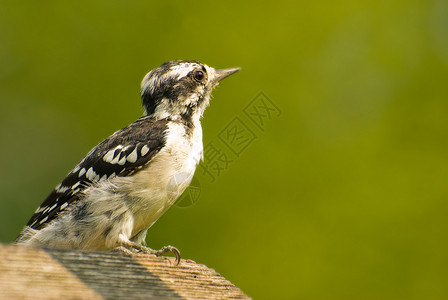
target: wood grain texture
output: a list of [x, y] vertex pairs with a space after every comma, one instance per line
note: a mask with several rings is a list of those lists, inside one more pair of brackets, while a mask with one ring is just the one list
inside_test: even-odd
[[182, 260], [179, 265], [174, 265], [174, 258], [169, 257], [157, 257], [153, 255], [141, 254], [126, 256], [119, 253], [42, 249], [12, 245], [0, 245], [0, 299], [250, 299], [243, 292], [213, 270], [205, 266], [189, 260]]

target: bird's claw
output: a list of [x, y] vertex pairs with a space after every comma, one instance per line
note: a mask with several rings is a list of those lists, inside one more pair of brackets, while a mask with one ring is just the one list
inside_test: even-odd
[[161, 256], [166, 253], [168, 253], [170, 252], [174, 254], [176, 258], [176, 264], [177, 266], [180, 262], [181, 256], [180, 257], [180, 252], [176, 247], [168, 245], [163, 247], [159, 250], [152, 250], [154, 251], [153, 254], [155, 254], [157, 256]]
[[176, 248], [173, 246], [168, 245], [163, 247], [159, 250], [155, 250], [145, 246], [134, 243], [130, 243], [128, 244], [122, 245], [113, 249], [112, 251], [115, 252], [120, 252], [125, 254], [130, 255], [138, 253], [143, 253], [152, 254], [157, 256], [161, 256], [166, 253], [170, 252], [174, 254], [176, 259], [176, 264], [177, 266], [180, 262], [181, 257], [180, 255], [180, 251]]

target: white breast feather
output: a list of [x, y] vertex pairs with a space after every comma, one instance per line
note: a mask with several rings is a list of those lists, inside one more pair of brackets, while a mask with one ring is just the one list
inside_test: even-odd
[[168, 127], [167, 140], [165, 147], [153, 158], [148, 168], [136, 174], [132, 180], [132, 190], [129, 195], [140, 200], [132, 203], [130, 208], [134, 215], [134, 233], [149, 227], [173, 204], [189, 185], [193, 177], [196, 167], [202, 158], [203, 153], [202, 136], [202, 129], [198, 120], [196, 124], [191, 138], [186, 138], [186, 134], [184, 125], [177, 123], [169, 123]]

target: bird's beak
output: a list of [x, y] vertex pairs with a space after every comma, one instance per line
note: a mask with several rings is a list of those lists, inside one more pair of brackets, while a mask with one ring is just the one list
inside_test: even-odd
[[220, 69], [216, 70], [216, 74], [213, 80], [217, 83], [218, 82], [223, 79], [240, 70], [240, 68], [229, 68], [225, 69]]

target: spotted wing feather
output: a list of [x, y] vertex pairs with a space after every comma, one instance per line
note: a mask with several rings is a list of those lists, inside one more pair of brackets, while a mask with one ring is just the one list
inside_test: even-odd
[[82, 197], [82, 192], [91, 184], [110, 179], [116, 176], [131, 176], [148, 165], [154, 156], [165, 144], [166, 140], [165, 135], [167, 127], [167, 120], [155, 120], [148, 117], [140, 119], [128, 126], [116, 132], [93, 149], [67, 176], [51, 193], [36, 211], [27, 224], [29, 226], [34, 229], [41, 229], [54, 219], [58, 214]]

